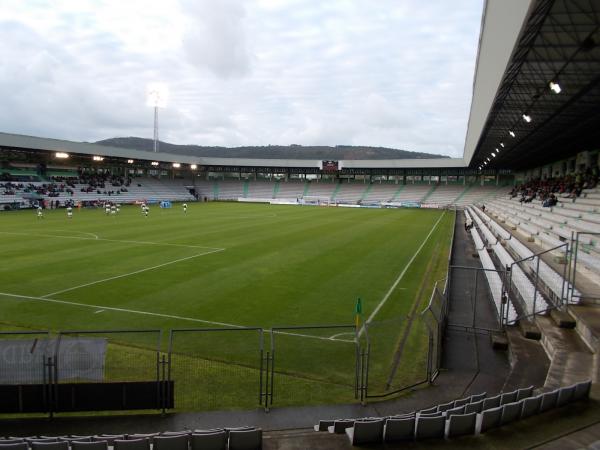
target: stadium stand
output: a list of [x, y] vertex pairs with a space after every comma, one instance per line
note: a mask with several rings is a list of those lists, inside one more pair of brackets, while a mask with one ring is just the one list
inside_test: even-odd
[[488, 398], [486, 393], [477, 394], [424, 409], [403, 414], [380, 417], [366, 417], [349, 419], [323, 420], [313, 427], [315, 431], [347, 435], [352, 445], [363, 445], [438, 438], [451, 438], [471, 434], [480, 434], [498, 427], [575, 402], [587, 399], [590, 394], [592, 382], [588, 380], [546, 392], [534, 393], [534, 386], [517, 389]]
[[136, 450], [260, 450], [262, 446], [262, 429], [253, 427], [240, 427], [204, 430], [187, 430], [176, 432], [117, 434], [102, 434], [87, 436], [68, 435], [52, 437], [46, 436], [12, 437], [0, 438], [0, 449], [5, 450], [105, 450], [109, 449]]

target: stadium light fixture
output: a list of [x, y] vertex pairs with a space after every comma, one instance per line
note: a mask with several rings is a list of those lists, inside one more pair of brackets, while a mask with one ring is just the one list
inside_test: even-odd
[[500, 145], [503, 149], [505, 146], [503, 142], [500, 142]]
[[486, 158], [489, 163], [490, 159], [490, 158], [488, 157]]
[[523, 114], [522, 117], [525, 122], [530, 123], [532, 120], [531, 116], [527, 114]]
[[99, 162], [104, 160], [104, 157], [100, 156], [98, 156], [94, 155], [92, 159], [94, 160], [92, 161], [96, 161]]
[[65, 159], [69, 158], [69, 154], [64, 152], [56, 152], [55, 155], [56, 158], [61, 159]]
[[191, 170], [195, 170], [197, 169], [197, 165], [195, 164], [191, 164], [190, 166]]
[[495, 148], [495, 152], [499, 154], [500, 152], [501, 151], [497, 148]]
[[127, 162], [129, 164], [133, 164], [134, 162], [134, 160], [132, 159], [128, 159]]
[[497, 155], [493, 152], [492, 151], [491, 156], [495, 158], [496, 156]]
[[509, 135], [513, 138], [517, 137], [516, 136], [515, 133], [511, 130], [509, 130]]
[[559, 94], [562, 90], [558, 82], [552, 81], [549, 84], [549, 86], [550, 90], [554, 92], [555, 94]]
[[173, 168], [180, 168], [181, 166], [181, 164], [179, 163], [174, 163], [172, 164]]
[[160, 163], [156, 161], [152, 161], [151, 164], [153, 166], [158, 166], [159, 164]]

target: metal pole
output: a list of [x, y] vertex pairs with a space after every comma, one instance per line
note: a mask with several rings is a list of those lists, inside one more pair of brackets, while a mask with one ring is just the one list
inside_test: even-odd
[[259, 331], [258, 329], [259, 337], [259, 356], [260, 360], [259, 365], [260, 368], [259, 373], [259, 404], [262, 404], [263, 392], [263, 369], [264, 347], [264, 332], [261, 328]]
[[[569, 284], [567, 280], [567, 266], [569, 262], [570, 255], [569, 254], [569, 244], [565, 242], [565, 254], [567, 258], [564, 265], [563, 272], [563, 281], [561, 289], [561, 293], [560, 304], [566, 308], [568, 308], [568, 298]], [[565, 301], [565, 285], [567, 288], [567, 293], [566, 295], [567, 301]]]
[[477, 298], [478, 286], [479, 270], [475, 270], [474, 272], [475, 276], [475, 284], [474, 295], [472, 296], [473, 300], [472, 305], [473, 305], [472, 328], [476, 327], [475, 326], [476, 320], [476, 308]]
[[155, 105], [154, 112], [154, 147], [153, 149], [156, 154], [159, 150], [159, 144], [158, 123], [158, 107], [159, 106]]
[[572, 282], [572, 289], [575, 290], [576, 280], [577, 261], [578, 257], [579, 237], [580, 233], [578, 231], [576, 234], [575, 247], [573, 259], [573, 263], [572, 268], [573, 266], [572, 275], [573, 275]]
[[535, 319], [536, 311], [536, 306], [537, 296], [539, 281], [539, 272], [540, 258], [541, 257], [537, 256], [536, 268], [535, 277], [534, 291], [533, 306], [533, 316]]
[[162, 405], [162, 415], [164, 416], [166, 413], [167, 398], [166, 397], [166, 385], [165, 381], [166, 375], [166, 356], [162, 354], [162, 380], [160, 383], [162, 386], [161, 393], [162, 397], [161, 401]]

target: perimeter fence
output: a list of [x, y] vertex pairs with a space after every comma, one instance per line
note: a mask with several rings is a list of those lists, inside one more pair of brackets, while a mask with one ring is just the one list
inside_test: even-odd
[[410, 387], [433, 381], [439, 369], [447, 295], [436, 284], [426, 309], [410, 318], [399, 318], [368, 323], [359, 328], [350, 324], [280, 327], [267, 330], [258, 327], [173, 329], [165, 336], [161, 330], [101, 330], [63, 331], [52, 335], [48, 332], [0, 332], [0, 394], [3, 399], [0, 414], [40, 413], [52, 415], [64, 412], [158, 410], [195, 411], [263, 408], [268, 411], [272, 407], [361, 402], [398, 393]]

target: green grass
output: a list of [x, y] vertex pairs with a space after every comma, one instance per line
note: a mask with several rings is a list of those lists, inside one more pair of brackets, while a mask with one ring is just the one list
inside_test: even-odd
[[[125, 207], [117, 217], [105, 216], [103, 210], [77, 210], [69, 221], [64, 210], [46, 211], [44, 219], [37, 219], [31, 210], [0, 214], [0, 322], [3, 330], [121, 330], [136, 329], [162, 330], [161, 351], [167, 352], [169, 329], [243, 326], [262, 327], [352, 324], [356, 297], [362, 297], [364, 319], [371, 315], [440, 218], [439, 223], [370, 326], [372, 393], [385, 393], [387, 380], [395, 389], [424, 377], [427, 346], [426, 329], [417, 314], [427, 302], [434, 282], [445, 275], [454, 214], [435, 210], [382, 210], [209, 203], [191, 204], [185, 216], [179, 205], [165, 211], [153, 206], [149, 218], [144, 218], [137, 207]], [[172, 372], [176, 385], [176, 403], [180, 410], [203, 409], [251, 408], [257, 406], [261, 339], [265, 353], [275, 347], [274, 406], [353, 401], [355, 345], [351, 342], [323, 339], [348, 330], [292, 329], [294, 335], [280, 334], [260, 336], [258, 332], [175, 333]], [[109, 379], [146, 379], [155, 366], [156, 334], [114, 334], [108, 349], [105, 376]], [[402, 335], [406, 335], [401, 362], [392, 379], [388, 380]], [[339, 339], [352, 340], [352, 335], [342, 335]], [[409, 315], [415, 316], [407, 330]], [[143, 367], [132, 374], [132, 366]]]

